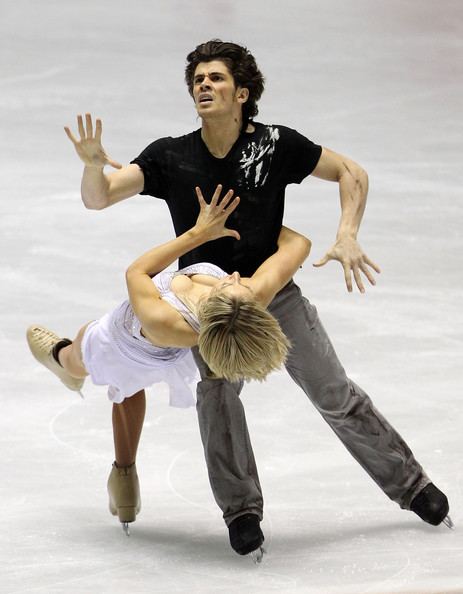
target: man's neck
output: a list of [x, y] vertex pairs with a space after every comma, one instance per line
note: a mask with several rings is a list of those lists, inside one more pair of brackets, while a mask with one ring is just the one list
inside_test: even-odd
[[201, 135], [203, 140], [211, 154], [218, 158], [224, 158], [228, 153], [238, 138], [241, 132], [242, 122], [241, 118], [228, 118], [225, 120], [203, 120]]

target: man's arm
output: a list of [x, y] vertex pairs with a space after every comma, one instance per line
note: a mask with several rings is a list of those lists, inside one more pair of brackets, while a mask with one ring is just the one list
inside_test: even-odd
[[[115, 203], [140, 193], [144, 186], [144, 177], [140, 168], [134, 164], [124, 167], [119, 163], [111, 159], [106, 153], [101, 143], [102, 129], [102, 123], [100, 119], [96, 119], [94, 132], [92, 119], [90, 114], [85, 115], [85, 127], [81, 114], [77, 117], [80, 140], [76, 138], [68, 127], [64, 128], [67, 135], [75, 147], [77, 153], [85, 165], [81, 185], [81, 192], [83, 203], [87, 208], [99, 210], [108, 207]], [[118, 171], [105, 176], [104, 165], [110, 165]]]
[[376, 272], [380, 274], [380, 268], [365, 255], [357, 240], [357, 236], [365, 209], [368, 191], [368, 176], [364, 169], [350, 159], [323, 147], [319, 162], [311, 174], [325, 180], [338, 182], [341, 202], [341, 216], [336, 237], [336, 241], [321, 260], [313, 265], [319, 267], [324, 265], [331, 260], [338, 260], [343, 266], [347, 291], [352, 292], [352, 274], [361, 293], [365, 292], [360, 272], [364, 274], [372, 285], [376, 284], [369, 266]]
[[266, 259], [249, 280], [249, 283], [256, 295], [257, 300], [266, 307], [273, 299], [276, 294], [288, 283], [308, 256], [311, 248], [311, 241], [304, 236], [288, 228], [283, 226], [278, 239], [278, 249], [273, 255]]

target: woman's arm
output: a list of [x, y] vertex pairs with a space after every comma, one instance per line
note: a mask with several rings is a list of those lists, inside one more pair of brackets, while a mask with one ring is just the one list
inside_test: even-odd
[[283, 226], [280, 233], [278, 241], [278, 250], [264, 262], [256, 271], [250, 280], [251, 287], [256, 294], [258, 300], [262, 305], [267, 306], [278, 292], [287, 284], [308, 256], [311, 248], [311, 240], [293, 230]]
[[[169, 337], [173, 318], [164, 316], [165, 303], [161, 301], [159, 293], [152, 280], [152, 276], [163, 270], [184, 254], [202, 244], [215, 239], [229, 236], [239, 239], [239, 232], [225, 228], [225, 223], [228, 217], [236, 208], [239, 202], [238, 196], [233, 199], [233, 190], [228, 191], [219, 203], [222, 187], [218, 185], [209, 205], [205, 202], [200, 189], [196, 188], [200, 210], [196, 224], [188, 231], [175, 239], [154, 248], [142, 255], [130, 265], [126, 272], [126, 281], [131, 305], [144, 330], [149, 334], [157, 331], [162, 334], [167, 331]], [[172, 346], [180, 346], [173, 342]]]

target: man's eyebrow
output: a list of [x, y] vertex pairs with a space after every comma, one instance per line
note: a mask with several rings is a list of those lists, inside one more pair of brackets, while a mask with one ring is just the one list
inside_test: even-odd
[[199, 73], [194, 76], [194, 80], [196, 80], [198, 78], [203, 77], [206, 75], [211, 76], [216, 75], [220, 75], [224, 76], [226, 73], [218, 71], [213, 71], [215, 72], [205, 73]]

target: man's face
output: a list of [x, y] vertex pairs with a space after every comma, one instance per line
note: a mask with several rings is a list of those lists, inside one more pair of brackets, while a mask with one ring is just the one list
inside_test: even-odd
[[198, 115], [203, 118], [207, 118], [216, 116], [233, 115], [241, 112], [241, 106], [246, 100], [248, 96], [248, 90], [236, 87], [233, 77], [225, 63], [219, 60], [214, 61], [199, 63], [195, 70], [193, 82], [193, 96]]

